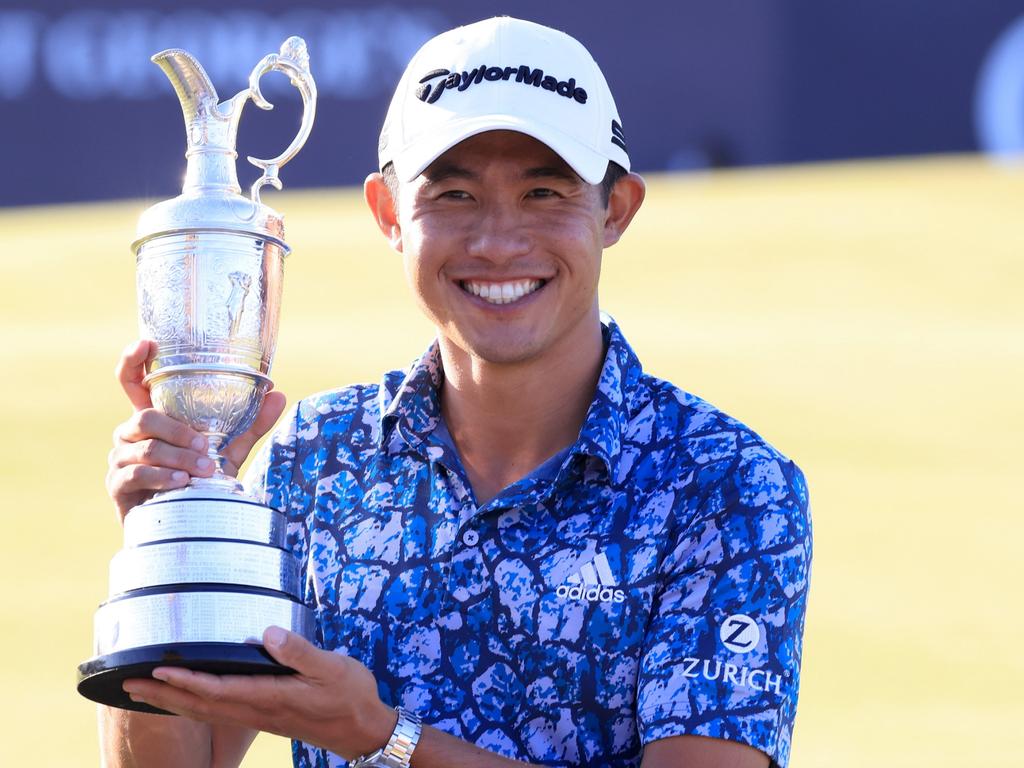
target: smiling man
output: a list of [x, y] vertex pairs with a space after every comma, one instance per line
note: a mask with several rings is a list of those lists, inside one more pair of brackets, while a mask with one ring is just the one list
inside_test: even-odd
[[[104, 748], [110, 765], [236, 765], [258, 729], [292, 737], [296, 766], [501, 766], [520, 762], [561, 766], [766, 766], [787, 763], [797, 698], [810, 551], [806, 488], [800, 470], [746, 427], [693, 396], [646, 374], [618, 327], [599, 313], [598, 290], [602, 252], [621, 238], [644, 199], [644, 181], [630, 171], [625, 133], [604, 77], [584, 47], [561, 31], [500, 17], [441, 34], [417, 52], [400, 82], [380, 136], [379, 169], [365, 183], [366, 202], [386, 239], [403, 258], [412, 290], [438, 338], [410, 369], [386, 374], [379, 385], [351, 386], [301, 400], [253, 463], [249, 488], [289, 517], [290, 543], [305, 572], [306, 600], [317, 612], [316, 646], [274, 627], [263, 638], [270, 653], [299, 672], [291, 677], [221, 677], [168, 668], [124, 685], [134, 698], [183, 715], [178, 719], [108, 709], [102, 713]], [[118, 432], [107, 484], [122, 515], [156, 490], [182, 486], [189, 475], [205, 475], [202, 437], [154, 411], [141, 381], [151, 342], [139, 342], [121, 360], [120, 379], [137, 412]], [[282, 412], [283, 396], [270, 393], [255, 427], [229, 449], [235, 467]]]

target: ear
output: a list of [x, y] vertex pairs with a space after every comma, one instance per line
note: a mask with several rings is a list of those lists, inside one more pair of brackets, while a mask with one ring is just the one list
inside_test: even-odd
[[611, 191], [607, 208], [605, 213], [604, 236], [604, 247], [610, 247], [618, 241], [627, 228], [644, 200], [646, 187], [643, 179], [637, 173], [628, 173], [617, 181]]
[[400, 253], [402, 252], [402, 237], [396, 205], [386, 182], [382, 174], [378, 172], [368, 175], [364, 183], [364, 197], [379, 228], [386, 238], [393, 249]]

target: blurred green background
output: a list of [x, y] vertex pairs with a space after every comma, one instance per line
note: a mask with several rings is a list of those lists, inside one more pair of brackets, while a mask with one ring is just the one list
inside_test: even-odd
[[[605, 254], [602, 303], [621, 325], [648, 368], [747, 422], [804, 468], [812, 491], [815, 554], [793, 767], [1019, 765], [1018, 724], [1024, 717], [1020, 540], [1024, 532], [1019, 443], [1024, 433], [1024, 228], [1024, 168], [995, 167], [970, 157], [735, 171], [650, 179], [648, 201], [623, 241]], [[0, 700], [0, 765], [97, 765], [94, 706], [74, 692], [75, 667], [90, 654], [93, 611], [106, 595], [108, 562], [121, 545], [121, 533], [102, 485], [112, 429], [129, 412], [112, 375], [119, 351], [136, 336], [133, 241], [136, 217], [151, 201], [1, 210], [0, 315], [2, 370], [0, 474], [3, 684]], [[398, 257], [388, 250], [354, 190], [280, 193], [268, 201], [286, 214], [290, 244], [275, 382], [293, 398], [347, 382], [376, 380], [382, 371], [407, 364], [431, 341], [431, 330], [413, 306]], [[263, 734], [244, 765], [288, 766], [288, 743]]]

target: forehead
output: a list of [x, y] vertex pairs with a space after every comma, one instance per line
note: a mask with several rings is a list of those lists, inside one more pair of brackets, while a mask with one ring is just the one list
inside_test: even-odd
[[557, 169], [573, 176], [578, 176], [560, 156], [544, 143], [526, 134], [508, 130], [493, 130], [474, 135], [465, 139], [444, 152], [425, 169], [422, 175], [428, 178], [440, 168], [457, 167], [472, 171], [495, 164], [528, 170], [541, 167]]

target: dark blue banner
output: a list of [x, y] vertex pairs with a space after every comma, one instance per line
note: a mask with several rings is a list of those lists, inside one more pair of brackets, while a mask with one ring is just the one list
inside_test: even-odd
[[[0, 9], [0, 145], [4, 148], [6, 179], [0, 187], [0, 205], [137, 196], [164, 198], [178, 191], [183, 170], [184, 128], [176, 96], [149, 56], [167, 47], [185, 48], [199, 59], [224, 99], [242, 89], [253, 65], [293, 33], [306, 38], [320, 94], [318, 118], [308, 145], [281, 174], [287, 187], [355, 184], [374, 168], [377, 131], [404, 63], [420, 44], [438, 31], [500, 13], [511, 13], [566, 30], [586, 44], [603, 67], [620, 107], [637, 170], [662, 170], [975, 149], [978, 135], [1000, 136], [1005, 144], [1024, 132], [1024, 33], [1010, 34], [1021, 3], [1008, 0], [912, 0], [860, 3], [819, 0], [753, 0], [725, 3], [682, 1], [665, 3], [448, 0], [382, 3], [299, 0], [295, 3], [50, 2], [8, 1]], [[273, 156], [287, 145], [298, 123], [301, 102], [282, 75], [264, 78], [265, 95], [279, 106], [270, 113], [248, 106], [240, 127], [239, 155]], [[258, 174], [252, 169], [241, 171], [243, 186]]]

